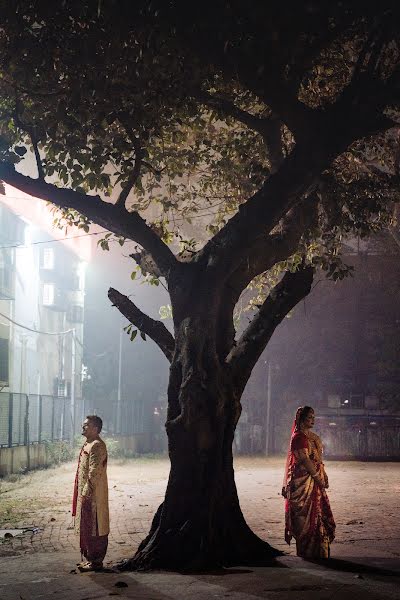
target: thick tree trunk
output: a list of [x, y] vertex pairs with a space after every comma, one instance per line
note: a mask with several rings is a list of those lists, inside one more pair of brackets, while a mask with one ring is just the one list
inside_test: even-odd
[[239, 504], [234, 477], [231, 446], [232, 435], [228, 431], [223, 444], [206, 451], [198, 452], [189, 433], [182, 430], [171, 435], [170, 444], [171, 470], [164, 502], [159, 508], [154, 518], [149, 534], [142, 542], [135, 556], [123, 566], [128, 569], [155, 569], [200, 570], [269, 560], [279, 553], [253, 533], [246, 523]]
[[165, 499], [154, 517], [149, 534], [142, 542], [135, 556], [120, 567], [126, 569], [155, 569], [200, 570], [232, 565], [267, 562], [279, 553], [253, 533], [245, 522], [239, 503], [234, 477], [232, 446], [235, 428], [240, 414], [240, 400], [232, 386], [232, 379], [226, 367], [217, 359], [216, 344], [208, 337], [207, 326], [202, 318], [188, 319], [180, 325], [177, 340], [177, 350], [171, 366], [169, 389], [169, 411], [167, 423], [171, 469]]

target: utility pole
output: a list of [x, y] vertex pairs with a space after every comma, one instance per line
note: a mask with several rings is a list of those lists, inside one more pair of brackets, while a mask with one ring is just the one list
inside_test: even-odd
[[75, 418], [75, 389], [76, 367], [76, 346], [75, 329], [72, 329], [71, 332], [71, 393], [70, 404], [71, 416], [71, 425], [72, 429], [71, 436], [71, 441], [72, 445], [75, 435], [75, 425], [76, 427]]
[[270, 430], [270, 420], [271, 398], [271, 361], [268, 361], [267, 374], [267, 401], [266, 420], [265, 427], [266, 431], [265, 446], [265, 453], [267, 457], [269, 454]]
[[122, 347], [123, 331], [120, 327], [119, 340], [119, 347], [118, 370], [118, 377], [117, 400], [117, 407], [116, 424], [117, 434], [121, 434], [121, 389], [122, 367]]

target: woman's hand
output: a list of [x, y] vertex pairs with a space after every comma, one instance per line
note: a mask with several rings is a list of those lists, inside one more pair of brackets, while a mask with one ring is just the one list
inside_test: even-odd
[[315, 475], [313, 478], [316, 483], [323, 489], [325, 489], [326, 488], [325, 481], [320, 475]]

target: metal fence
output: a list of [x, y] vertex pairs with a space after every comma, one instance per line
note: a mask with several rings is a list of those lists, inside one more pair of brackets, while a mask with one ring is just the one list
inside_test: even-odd
[[[15, 393], [0, 392], [0, 447], [9, 447], [47, 441], [71, 440], [81, 419], [82, 407], [82, 399], [75, 399], [73, 415], [71, 409], [71, 399], [67, 397], [58, 397], [47, 395], [30, 395]], [[75, 431], [73, 431], [73, 423], [75, 423]]]
[[364, 410], [358, 414], [341, 411], [335, 411], [331, 409], [328, 414], [321, 413], [317, 416], [316, 430], [322, 437], [326, 458], [375, 460], [398, 460], [400, 456], [400, 415], [386, 413], [377, 410], [368, 412]]
[[85, 408], [87, 414], [98, 414], [102, 417], [103, 423], [103, 431], [105, 435], [119, 435], [126, 436], [145, 433], [153, 433], [159, 430], [161, 424], [163, 427], [163, 415], [160, 408], [155, 406], [141, 398], [129, 400], [123, 399], [120, 404], [115, 401], [102, 408], [98, 408], [93, 406], [87, 402]]

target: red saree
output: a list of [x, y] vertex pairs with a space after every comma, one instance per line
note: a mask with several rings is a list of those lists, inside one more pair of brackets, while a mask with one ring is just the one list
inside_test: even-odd
[[284, 483], [283, 493], [285, 497], [285, 540], [289, 545], [293, 536], [296, 541], [297, 555], [306, 558], [328, 558], [330, 554], [330, 544], [335, 536], [335, 524], [326, 491], [314, 480], [296, 456], [296, 451], [302, 449], [308, 449], [309, 456], [322, 480], [328, 481], [326, 475], [322, 461], [322, 444], [320, 439], [316, 434], [311, 432], [306, 436], [302, 431], [296, 430], [292, 433]]

